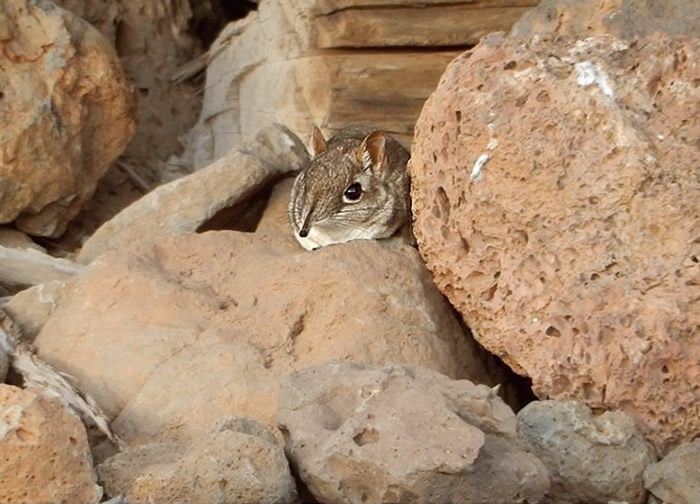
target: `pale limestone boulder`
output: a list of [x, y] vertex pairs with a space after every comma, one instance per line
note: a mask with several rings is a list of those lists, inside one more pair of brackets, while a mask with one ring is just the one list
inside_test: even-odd
[[244, 144], [232, 149], [225, 156], [203, 169], [158, 187], [130, 205], [100, 227], [84, 244], [78, 258], [79, 262], [88, 263], [109, 250], [127, 246], [143, 240], [150, 240], [171, 235], [196, 231], [208, 221], [227, 208], [244, 206], [256, 193], [277, 177], [302, 169], [309, 161], [307, 149], [303, 142], [284, 126], [274, 124], [258, 132]]
[[294, 502], [297, 494], [295, 481], [291, 474], [283, 449], [269, 430], [253, 420], [235, 417], [220, 422], [211, 432], [206, 432], [192, 444], [169, 442], [147, 444], [118, 454], [101, 463], [96, 469], [108, 495], [122, 495], [129, 503], [154, 502], [158, 503], [185, 502], [193, 504], [257, 503], [266, 504]]
[[60, 301], [66, 282], [58, 280], [44, 282], [20, 291], [10, 298], [2, 306], [19, 328], [23, 341], [31, 342], [51, 315], [56, 309]]
[[415, 232], [422, 255], [436, 282], [475, 333], [476, 339], [520, 374], [531, 377], [536, 395], [558, 400], [575, 399], [595, 409], [621, 410], [635, 418], [643, 433], [663, 452], [684, 441], [690, 441], [700, 430], [700, 406], [695, 385], [700, 381], [700, 312], [697, 308], [700, 252], [699, 110], [700, 40], [652, 36], [633, 44], [604, 35], [576, 42], [535, 38], [529, 44], [493, 35], [451, 64], [418, 120], [410, 164]]
[[103, 495], [102, 487], [97, 485], [85, 429], [79, 418], [67, 408], [46, 389], [23, 390], [13, 386], [0, 384], [0, 484], [0, 503], [30, 503], [67, 502], [78, 504], [97, 504]]
[[602, 0], [595, 2], [588, 0], [541, 0], [537, 6], [524, 14], [511, 28], [510, 35], [517, 38], [528, 39], [537, 34], [554, 33], [580, 39], [600, 34], [607, 33], [620, 38], [632, 39], [651, 35], [659, 31], [675, 36], [700, 36], [700, 17], [697, 4], [683, 0], [666, 0], [662, 2], [646, 0]]
[[180, 162], [200, 168], [221, 157], [248, 135], [273, 122], [281, 122], [305, 139], [315, 124], [331, 135], [343, 127], [359, 123], [377, 125], [406, 145], [410, 144], [416, 119], [425, 100], [433, 90], [446, 66], [460, 51], [455, 48], [471, 46], [490, 31], [508, 29], [528, 7], [536, 5], [537, 0], [487, 0], [482, 2], [402, 0], [389, 4], [384, 0], [352, 0], [340, 2], [323, 0], [269, 0], [260, 3], [256, 11], [226, 27], [208, 51], [204, 99], [199, 120], [189, 135], [187, 149]]
[[21, 231], [38, 236], [58, 236], [93, 193], [97, 182], [111, 163], [125, 148], [135, 129], [135, 114], [132, 90], [125, 77], [113, 47], [100, 33], [85, 21], [45, 0], [6, 0], [0, 8], [0, 37], [4, 42], [4, 49], [0, 55], [0, 65], [4, 70], [0, 75], [0, 128], [3, 132], [0, 145], [3, 155], [0, 161], [0, 223], [13, 222]]
[[692, 442], [683, 444], [674, 449], [660, 461], [649, 466], [644, 473], [644, 483], [649, 492], [661, 502], [668, 504], [692, 504], [700, 502], [700, 439], [696, 439]]
[[654, 449], [644, 438], [630, 417], [621, 412], [607, 412], [595, 417], [589, 408], [575, 401], [534, 401], [523, 408], [517, 415], [517, 433], [528, 449], [548, 468], [551, 485], [547, 498], [554, 502], [584, 503], [618, 501], [641, 504], [646, 502], [647, 495], [642, 476], [645, 469], [657, 460]]
[[381, 368], [354, 363], [334, 361], [292, 373], [282, 379], [278, 407], [278, 419], [286, 440], [286, 449], [301, 478], [319, 502], [372, 503], [387, 502], [441, 503], [445, 502], [492, 503], [539, 502], [549, 487], [546, 469], [536, 457], [523, 451], [517, 440], [515, 414], [489, 387], [464, 380], [454, 381], [441, 374], [415, 366], [392, 365]]
[[273, 427], [279, 376], [293, 370], [331, 359], [350, 359], [376, 364], [395, 362], [423, 365], [452, 377], [492, 383], [489, 372], [480, 360], [481, 350], [468, 340], [446, 301], [435, 288], [415, 249], [408, 247], [385, 247], [379, 242], [363, 240], [310, 252], [301, 249], [290, 234], [281, 236], [221, 231], [165, 237], [108, 253], [93, 263], [89, 272], [71, 281], [62, 294], [62, 301], [34, 340], [39, 356], [62, 371], [69, 372], [114, 420], [114, 430], [132, 445], [153, 441], [167, 432], [186, 439], [211, 420], [233, 414], [253, 417]]

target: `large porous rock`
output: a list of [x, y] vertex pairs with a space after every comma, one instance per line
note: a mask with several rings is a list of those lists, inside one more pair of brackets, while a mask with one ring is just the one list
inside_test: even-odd
[[225, 28], [208, 52], [206, 81], [203, 105], [199, 119], [189, 136], [187, 151], [183, 156], [186, 164], [202, 167], [221, 157], [246, 136], [273, 122], [282, 122], [299, 134], [307, 135], [314, 123], [331, 134], [350, 124], [367, 123], [385, 129], [406, 144], [410, 143], [415, 121], [425, 100], [433, 90], [446, 66], [460, 52], [454, 48], [471, 46], [490, 31], [508, 29], [536, 0], [466, 2], [459, 0], [438, 1], [402, 0], [388, 3], [384, 0], [268, 0], [260, 3], [257, 11]]
[[644, 438], [630, 417], [621, 412], [606, 412], [599, 416], [593, 416], [589, 407], [574, 401], [533, 401], [517, 414], [517, 432], [530, 451], [540, 459], [548, 469], [551, 483], [548, 499], [554, 502], [577, 502], [584, 503], [618, 501], [630, 503], [645, 503], [647, 495], [644, 486], [643, 471], [656, 460], [654, 449]]
[[659, 462], [648, 467], [644, 473], [644, 483], [649, 492], [665, 504], [691, 504], [700, 502], [700, 439], [696, 439], [692, 442], [683, 444], [677, 447]]
[[99, 465], [97, 470], [106, 492], [110, 496], [122, 495], [130, 503], [154, 502], [159, 503], [184, 502], [195, 504], [239, 503], [294, 503], [296, 496], [296, 486], [283, 450], [272, 433], [256, 422], [248, 419], [234, 417], [225, 420], [192, 444], [169, 442], [148, 444], [117, 454]]
[[381, 368], [346, 362], [331, 362], [292, 373], [282, 379], [277, 417], [285, 435], [287, 450], [302, 479], [319, 502], [373, 503], [390, 502], [438, 503], [447, 502], [493, 503], [538, 502], [548, 489], [547, 471], [538, 459], [522, 450], [517, 441], [515, 415], [489, 387], [464, 380], [454, 381], [438, 373], [415, 366], [392, 365]]
[[67, 284], [60, 304], [34, 341], [40, 356], [55, 367], [72, 375], [114, 419], [114, 429], [131, 444], [152, 440], [168, 431], [185, 437], [198, 431], [210, 419], [233, 414], [254, 417], [273, 427], [279, 376], [292, 370], [332, 359], [350, 359], [378, 364], [393, 362], [419, 364], [456, 378], [490, 381], [476, 349], [466, 338], [451, 309], [433, 284], [416, 250], [410, 247], [386, 247], [380, 242], [363, 240], [310, 252], [301, 249], [291, 235], [273, 236], [225, 231], [184, 234], [109, 252], [93, 263], [90, 271]]
[[102, 496], [102, 488], [97, 485], [85, 429], [79, 418], [46, 390], [23, 390], [13, 386], [0, 384], [0, 474], [0, 503], [43, 503], [66, 502], [78, 504], [97, 504]]
[[625, 411], [639, 421], [642, 430], [662, 451], [694, 436], [700, 429], [700, 405], [697, 384], [700, 379], [700, 315], [697, 286], [700, 281], [700, 122], [699, 117], [700, 39], [674, 40], [660, 34], [631, 44], [604, 35], [574, 43], [543, 38], [524, 43], [493, 35], [452, 63], [419, 118], [410, 167], [416, 236], [422, 254], [440, 289], [446, 294], [485, 347], [505, 360], [516, 372], [531, 377], [536, 395], [556, 399], [577, 399], [592, 407]]
[[112, 46], [100, 33], [85, 21], [45, 0], [7, 0], [0, 7], [0, 37], [3, 41], [0, 65], [4, 70], [0, 75], [0, 127], [3, 132], [0, 143], [3, 154], [0, 164], [0, 223], [15, 221], [18, 228], [32, 235], [55, 236], [61, 234], [70, 220], [93, 193], [97, 182], [111, 163], [125, 148], [135, 129], [134, 103], [131, 91]]
[[234, 209], [243, 207], [247, 201], [273, 179], [283, 174], [302, 169], [309, 160], [308, 152], [303, 142], [285, 127], [275, 124], [261, 130], [245, 144], [233, 149], [225, 156], [205, 168], [194, 173], [158, 187], [129, 206], [99, 228], [84, 244], [78, 258], [79, 262], [88, 263], [104, 252], [147, 239], [152, 240], [157, 237], [197, 231], [203, 224], [228, 208]]
[[555, 33], [575, 38], [583, 38], [602, 33], [608, 33], [620, 38], [631, 39], [651, 35], [659, 31], [676, 36], [700, 36], [700, 21], [697, 4], [683, 0], [668, 0], [661, 2], [646, 0], [601, 0], [594, 2], [587, 0], [542, 0], [537, 6], [524, 14], [512, 27], [510, 34], [516, 38], [530, 39], [534, 34]]

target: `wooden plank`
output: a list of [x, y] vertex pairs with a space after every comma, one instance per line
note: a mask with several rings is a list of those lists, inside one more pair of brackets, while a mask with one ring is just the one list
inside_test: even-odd
[[328, 14], [349, 9], [403, 8], [413, 8], [417, 9], [426, 8], [433, 8], [437, 6], [454, 5], [464, 8], [512, 7], [532, 7], [538, 4], [540, 0], [315, 0], [314, 5], [307, 7], [315, 14]]
[[407, 47], [411, 46], [430, 47], [462, 46], [475, 45], [483, 36], [495, 31], [507, 31], [530, 8], [526, 6], [516, 7], [485, 7], [473, 8], [460, 4], [435, 6], [430, 8], [411, 8], [381, 7], [370, 9], [354, 9], [340, 10], [324, 16], [318, 16], [310, 27], [310, 44], [317, 48], [384, 47]]
[[447, 65], [463, 51], [404, 51], [399, 53], [392, 51], [384, 52], [378, 51], [329, 51], [320, 56], [299, 59], [302, 70], [297, 74], [304, 77], [304, 82], [300, 84], [317, 103], [323, 104], [322, 109], [313, 115], [324, 119], [317, 125], [332, 133], [347, 125], [360, 123], [374, 125], [396, 136], [404, 145], [409, 146], [412, 138], [412, 129], [425, 101], [434, 90]]

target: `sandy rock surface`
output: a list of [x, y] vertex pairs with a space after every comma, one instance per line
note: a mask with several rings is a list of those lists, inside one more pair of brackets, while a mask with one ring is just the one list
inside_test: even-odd
[[645, 486], [658, 500], [667, 504], [690, 504], [700, 502], [700, 438], [691, 442], [678, 446], [659, 462], [648, 467], [644, 473]]
[[201, 435], [199, 439], [191, 444], [183, 444], [174, 442], [146, 444], [114, 456], [97, 466], [98, 473], [108, 495], [123, 495], [128, 502], [155, 502], [159, 503], [184, 502], [195, 504], [242, 503], [285, 503], [294, 502], [296, 497], [296, 485], [283, 450], [271, 432], [257, 422], [243, 418], [233, 417], [222, 421], [210, 432]]
[[67, 409], [46, 390], [23, 390], [10, 385], [0, 384], [0, 484], [0, 502], [25, 502], [29, 503], [58, 502], [68, 502], [78, 504], [97, 504], [102, 496], [102, 488], [96, 484], [96, 478], [84, 426], [78, 417]]
[[534, 401], [518, 412], [517, 432], [530, 452], [543, 462], [548, 470], [551, 482], [548, 499], [555, 502], [578, 502], [583, 503], [616, 501], [643, 504], [647, 498], [642, 475], [645, 468], [656, 460], [654, 449], [644, 438], [630, 417], [620, 412], [606, 412], [596, 417], [585, 405], [572, 401]]
[[465, 381], [453, 381], [441, 374], [414, 366], [389, 366], [381, 368], [346, 362], [331, 362], [293, 373], [282, 379], [277, 416], [287, 442], [287, 452], [298, 468], [300, 477], [319, 502], [344, 502], [353, 503], [376, 502], [472, 502], [477, 503], [538, 502], [548, 488], [547, 471], [539, 460], [521, 449], [516, 438], [514, 413], [488, 387]]
[[4, 71], [0, 76], [0, 127], [3, 132], [0, 147], [4, 153], [0, 162], [0, 223], [15, 222], [20, 230], [33, 235], [56, 236], [61, 234], [70, 220], [93, 194], [98, 180], [129, 142], [135, 129], [135, 112], [132, 91], [120, 66], [114, 48], [97, 30], [83, 20], [47, 1], [5, 0], [0, 8], [0, 32], [4, 43], [0, 63]]
[[633, 416], [661, 452], [695, 436], [700, 428], [700, 404], [696, 385], [700, 380], [700, 315], [697, 286], [700, 281], [700, 161], [698, 112], [700, 40], [653, 36], [633, 44], [605, 36], [574, 42], [540, 39], [527, 45], [495, 34], [451, 64], [420, 116], [410, 165], [415, 231], [420, 250], [437, 283], [486, 348], [503, 358], [516, 372], [532, 377], [535, 394], [554, 399], [577, 399], [594, 408], [619, 409]]
[[93, 264], [90, 271], [70, 283], [62, 293], [62, 301], [34, 341], [41, 358], [72, 375], [114, 419], [114, 429], [133, 445], [167, 434], [189, 436], [209, 419], [234, 414], [252, 416], [273, 427], [278, 377], [291, 370], [332, 359], [348, 359], [377, 364], [396, 362], [419, 364], [454, 377], [492, 382], [477, 349], [468, 341], [451, 310], [433, 284], [415, 249], [408, 247], [390, 248], [373, 241], [360, 241], [310, 252], [302, 250], [290, 235], [282, 237], [223, 231], [175, 236], [108, 253]]

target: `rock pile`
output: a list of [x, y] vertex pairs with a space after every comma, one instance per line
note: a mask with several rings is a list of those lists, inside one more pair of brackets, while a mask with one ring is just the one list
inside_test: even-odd
[[[481, 35], [508, 27], [534, 0], [443, 1], [310, 0], [239, 2], [237, 12], [254, 11], [226, 28], [205, 54], [194, 27], [225, 8], [213, 1], [165, 0], [148, 5], [132, 0], [46, 0], [6, 0], [0, 7], [0, 84], [0, 216], [15, 227], [0, 229], [0, 500], [10, 503], [450, 502], [495, 503], [610, 502], [684, 504], [700, 502], [700, 367], [698, 288], [700, 281], [699, 43], [687, 2], [545, 0], [506, 34]], [[300, 137], [313, 122], [331, 131], [356, 121], [374, 123], [412, 143], [412, 195], [419, 250], [395, 240], [357, 241], [307, 252], [298, 246], [287, 225], [290, 176], [309, 161]], [[125, 208], [103, 207], [105, 193], [124, 203], [134, 196], [119, 189], [106, 167], [124, 151], [118, 170], [148, 193]], [[179, 160], [180, 136], [195, 123], [196, 81], [186, 79], [208, 62], [202, 113]], [[62, 239], [36, 242], [27, 235], [58, 236], [82, 207], [83, 213]], [[173, 84], [168, 79], [176, 67], [194, 57]], [[479, 43], [453, 61], [432, 93], [448, 60]], [[101, 228], [85, 236], [88, 220]], [[420, 117], [413, 139], [413, 123], [430, 92]], [[129, 78], [141, 97], [137, 108]], [[89, 201], [99, 179], [103, 191]], [[642, 23], [638, 12], [656, 13]]]

